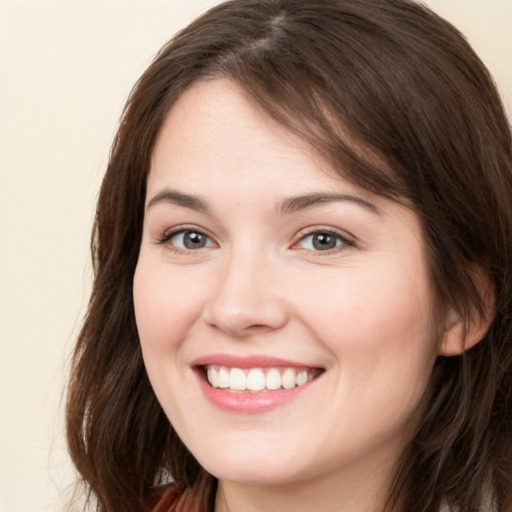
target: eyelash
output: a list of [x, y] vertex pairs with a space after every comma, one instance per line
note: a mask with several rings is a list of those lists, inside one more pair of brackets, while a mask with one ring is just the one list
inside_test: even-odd
[[344, 233], [332, 228], [319, 228], [309, 229], [300, 233], [298, 241], [293, 244], [292, 248], [294, 248], [307, 239], [316, 235], [327, 235], [335, 238], [337, 244], [335, 247], [325, 250], [306, 249], [298, 247], [296, 250], [304, 250], [313, 252], [317, 255], [329, 255], [343, 250], [350, 247], [355, 247], [356, 243]]
[[[157, 238], [156, 243], [164, 245], [170, 242], [172, 238], [178, 235], [187, 233], [187, 232], [196, 234], [201, 235], [205, 237], [210, 241], [213, 239], [203, 230], [199, 229], [195, 226], [186, 226], [186, 225], [171, 229], [170, 231], [165, 232], [162, 236]], [[172, 250], [176, 252], [188, 253], [197, 250], [201, 249], [206, 247], [202, 247], [197, 249], [193, 249], [178, 247], [173, 244], [169, 244]]]
[[[332, 228], [314, 228], [299, 234], [299, 238], [292, 246], [292, 250], [305, 250], [320, 255], [327, 255], [335, 253], [348, 247], [353, 247], [357, 244], [345, 234]], [[169, 244], [174, 252], [188, 253], [210, 247], [216, 243], [213, 240], [205, 231], [194, 226], [180, 226], [164, 233], [162, 236], [157, 238], [156, 243], [164, 245], [170, 242], [175, 236], [189, 232], [206, 237], [213, 244], [201, 247], [195, 249], [178, 247], [173, 244]], [[312, 237], [316, 235], [327, 235], [336, 239], [336, 246], [326, 250], [319, 250], [297, 247], [300, 243], [305, 241], [308, 237]]]

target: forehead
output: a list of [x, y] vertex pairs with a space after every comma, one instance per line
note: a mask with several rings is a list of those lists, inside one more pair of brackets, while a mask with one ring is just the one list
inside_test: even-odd
[[369, 193], [345, 180], [306, 142], [269, 117], [234, 80], [225, 78], [195, 83], [182, 94], [167, 115], [157, 138], [152, 156], [147, 195], [170, 183], [179, 187], [194, 188], [209, 183], [209, 191], [235, 182], [238, 189], [274, 186], [285, 187], [298, 192], [320, 186], [329, 189], [337, 189], [340, 185], [364, 195]]

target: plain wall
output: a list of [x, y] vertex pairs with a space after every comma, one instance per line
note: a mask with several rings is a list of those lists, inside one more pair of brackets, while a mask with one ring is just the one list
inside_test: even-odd
[[[130, 88], [162, 44], [177, 30], [215, 1], [199, 0], [33, 1], [25, 0], [0, 0], [0, 512], [33, 512], [62, 510], [73, 475], [67, 460], [62, 432], [62, 400], [66, 363], [90, 292], [91, 270], [88, 251], [89, 236], [98, 189], [120, 113]], [[502, 92], [508, 112], [512, 118], [512, 0], [431, 0], [428, 4], [462, 30], [491, 70]]]

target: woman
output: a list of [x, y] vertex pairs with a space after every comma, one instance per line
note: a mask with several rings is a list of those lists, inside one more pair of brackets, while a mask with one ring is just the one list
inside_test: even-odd
[[236, 0], [215, 7], [172, 39], [139, 80], [126, 106], [99, 198], [93, 241], [95, 288], [73, 360], [67, 412], [68, 438], [72, 459], [100, 510], [209, 511], [295, 510], [403, 512], [511, 510], [512, 218], [512, 145], [509, 127], [491, 77], [459, 32], [422, 6], [405, 0]]

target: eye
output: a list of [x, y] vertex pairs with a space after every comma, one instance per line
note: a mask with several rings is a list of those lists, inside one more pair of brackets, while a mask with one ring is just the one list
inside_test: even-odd
[[353, 245], [352, 242], [340, 234], [332, 231], [315, 231], [317, 232], [310, 233], [302, 237], [296, 245], [297, 248], [318, 252], [326, 252], [345, 245]]
[[170, 233], [166, 235], [162, 242], [168, 242], [177, 249], [186, 250], [195, 250], [215, 246], [212, 240], [205, 234], [199, 231], [191, 230], [183, 230]]

